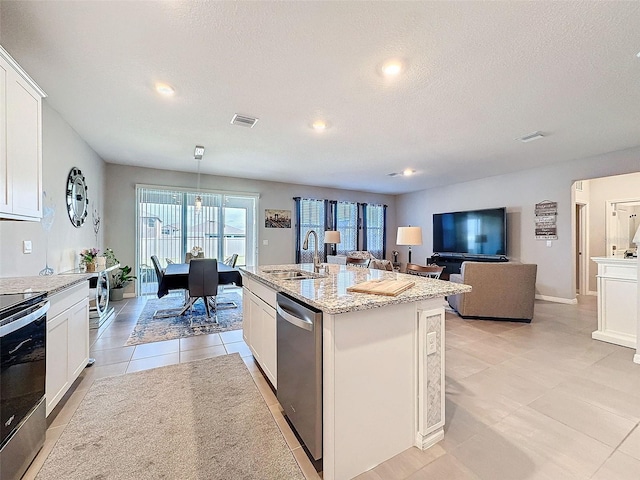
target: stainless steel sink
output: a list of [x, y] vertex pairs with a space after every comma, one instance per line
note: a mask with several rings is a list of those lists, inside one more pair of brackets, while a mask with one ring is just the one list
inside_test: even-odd
[[325, 276], [319, 274], [306, 271], [296, 270], [273, 270], [267, 271], [265, 270], [264, 272], [278, 279], [287, 280], [298, 280], [319, 278], [323, 278]]

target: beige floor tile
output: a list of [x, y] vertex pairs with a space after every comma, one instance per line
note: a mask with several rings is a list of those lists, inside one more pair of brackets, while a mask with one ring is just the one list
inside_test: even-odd
[[224, 355], [228, 354], [227, 353], [223, 345], [216, 345], [212, 346], [189, 350], [180, 351], [180, 363], [183, 363], [201, 359], [214, 357]]
[[453, 456], [450, 454], [445, 454], [408, 477], [407, 480], [476, 480], [480, 478], [472, 473]]
[[180, 349], [179, 339], [172, 340], [169, 340], [138, 345], [135, 348], [132, 358], [132, 360], [136, 360], [149, 357], [174, 353], [178, 353]]
[[208, 334], [206, 335], [198, 335], [190, 337], [184, 338], [179, 339], [180, 351], [196, 349], [200, 349], [205, 347], [209, 347], [223, 344], [222, 340], [219, 334]]
[[258, 376], [263, 377], [263, 375], [255, 359], [252, 355], [249, 356], [241, 357], [242, 359], [245, 363], [248, 369], [252, 376]]
[[445, 351], [445, 368], [447, 376], [460, 380], [486, 369], [490, 367], [491, 364], [475, 357], [459, 349], [454, 348]]
[[536, 455], [553, 462], [565, 470], [579, 476], [592, 476], [611, 453], [613, 448], [528, 407], [523, 407], [492, 427], [498, 434], [506, 438], [515, 445], [532, 455]]
[[305, 477], [306, 480], [321, 480], [321, 476], [318, 474], [301, 446], [297, 448], [292, 450], [292, 452]]
[[372, 469], [375, 472], [382, 478], [386, 480], [403, 480], [446, 453], [440, 445], [437, 444], [426, 450], [421, 450], [415, 447], [410, 448], [393, 457]]
[[479, 397], [491, 398], [497, 396], [503, 396], [521, 405], [526, 405], [538, 398], [549, 389], [532, 379], [526, 379], [517, 375], [510, 369], [504, 368], [499, 365], [484, 370], [468, 377], [457, 381], [464, 387], [467, 394]]
[[242, 330], [240, 329], [241, 330], [236, 330], [224, 332], [222, 332], [219, 334], [224, 344], [239, 342], [239, 341], [243, 341]]
[[445, 434], [445, 439], [438, 443], [447, 451], [450, 451], [457, 446], [488, 427], [486, 424], [481, 421], [464, 407], [455, 403], [452, 399], [452, 395], [447, 395], [445, 402], [445, 424], [444, 428]]
[[129, 337], [129, 334], [121, 334], [121, 335], [109, 337], [98, 337], [95, 341], [91, 346], [91, 350], [94, 351], [122, 347], [124, 346]]
[[275, 404], [268, 406], [278, 426], [284, 437], [287, 444], [291, 450], [300, 447], [300, 443], [287, 422], [283, 415], [282, 408], [279, 404]]
[[537, 411], [593, 438], [612, 447], [617, 447], [636, 425], [635, 421], [620, 416], [581, 400], [579, 397], [553, 390], [533, 402], [529, 406]]
[[233, 343], [225, 343], [224, 346], [229, 354], [234, 353], [239, 353], [243, 357], [250, 356], [252, 355], [251, 351], [244, 341], [240, 341]]
[[640, 460], [640, 425], [637, 425], [633, 431], [623, 442], [619, 447], [618, 450], [624, 453], [633, 457], [638, 460]]
[[133, 346], [123, 347], [91, 351], [90, 356], [94, 358], [97, 365], [106, 365], [130, 361], [135, 349], [134, 345]]
[[268, 383], [264, 378], [260, 377], [253, 377], [255, 383], [257, 387], [264, 399], [267, 405], [271, 406], [279, 403], [276, 397]]
[[85, 368], [76, 382], [79, 382], [77, 389], [86, 389], [90, 387], [95, 380], [106, 377], [124, 374], [128, 365], [128, 362], [116, 363], [118, 364], [101, 365], [95, 364], [91, 367]]
[[174, 352], [165, 355], [161, 355], [137, 359], [130, 362], [125, 373], [130, 373], [169, 365], [176, 364], [180, 361], [178, 352]]
[[637, 480], [640, 476], [640, 460], [620, 452], [615, 452], [604, 464], [592, 478], [594, 480]]

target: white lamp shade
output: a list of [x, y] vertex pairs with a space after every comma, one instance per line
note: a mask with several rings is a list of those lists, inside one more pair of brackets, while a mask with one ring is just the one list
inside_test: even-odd
[[415, 227], [410, 226], [406, 227], [398, 227], [396, 245], [422, 245], [422, 231], [421, 227]]
[[339, 244], [341, 241], [340, 232], [338, 231], [325, 231], [324, 239], [324, 243], [327, 244]]
[[634, 236], [632, 242], [639, 246], [640, 246], [640, 227], [639, 227]]

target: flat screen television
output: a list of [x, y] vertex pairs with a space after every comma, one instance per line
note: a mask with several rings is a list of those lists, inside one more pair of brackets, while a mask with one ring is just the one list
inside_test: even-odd
[[452, 253], [473, 255], [502, 256], [507, 255], [506, 230], [506, 208], [499, 208], [458, 212], [433, 214], [433, 251], [440, 254]]

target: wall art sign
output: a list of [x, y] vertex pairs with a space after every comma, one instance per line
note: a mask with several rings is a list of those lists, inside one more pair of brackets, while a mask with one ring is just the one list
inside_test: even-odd
[[265, 209], [265, 228], [291, 228], [291, 211], [287, 210]]
[[535, 205], [535, 236], [536, 240], [557, 240], [557, 202], [548, 201], [544, 201]]

